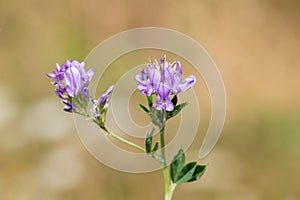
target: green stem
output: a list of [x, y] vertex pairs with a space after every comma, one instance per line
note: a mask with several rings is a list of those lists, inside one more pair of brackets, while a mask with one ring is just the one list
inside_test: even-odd
[[165, 200], [171, 200], [172, 198], [173, 193], [175, 189], [176, 185], [171, 182], [169, 173], [166, 159], [165, 150], [165, 138], [164, 134], [165, 130], [165, 124], [166, 120], [165, 117], [165, 113], [164, 110], [162, 114], [161, 118], [162, 116], [161, 122], [162, 120], [162, 125], [160, 129], [160, 135], [161, 153], [161, 157], [163, 161], [163, 170], [165, 189]]
[[171, 183], [170, 188], [169, 194], [165, 196], [168, 196], [165, 198], [168, 198], [168, 200], [171, 200], [172, 198], [173, 193], [176, 187], [176, 184]]
[[111, 132], [107, 129], [106, 128], [102, 128], [108, 135], [120, 141], [133, 147], [145, 153], [146, 153], [146, 150], [142, 147], [127, 140]]
[[165, 139], [164, 135], [165, 129], [165, 125], [164, 114], [162, 117], [164, 122], [160, 130], [160, 134], [161, 150], [161, 156], [163, 160], [163, 173], [164, 177], [165, 191], [165, 200], [171, 200], [173, 191], [173, 187], [171, 187], [171, 183], [169, 174], [166, 160], [165, 151]]
[[160, 131], [161, 150], [161, 156], [163, 160], [163, 172], [164, 176], [165, 186], [166, 193], [169, 192], [170, 188], [170, 183], [168, 171], [167, 166], [165, 154], [165, 149], [164, 132], [165, 126], [163, 126]]
[[[122, 142], [123, 143], [124, 143], [133, 147], [145, 153], [146, 153], [146, 149], [140, 146], [125, 139], [111, 132], [105, 127], [101, 127], [101, 129], [103, 129], [107, 134], [107, 135], [112, 137]], [[154, 153], [156, 154], [152, 154], [151, 157], [152, 157], [156, 160], [161, 163], [162, 159], [161, 158], [158, 154]]]

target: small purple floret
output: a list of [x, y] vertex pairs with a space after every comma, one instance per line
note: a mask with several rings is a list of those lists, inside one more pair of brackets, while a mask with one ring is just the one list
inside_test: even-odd
[[75, 60], [71, 61], [66, 59], [66, 62], [60, 66], [56, 63], [56, 70], [54, 70], [52, 74], [46, 74], [48, 77], [53, 78], [54, 81], [50, 83], [58, 87], [55, 90], [56, 95], [60, 98], [63, 99], [63, 103], [66, 104], [64, 110], [68, 112], [74, 111], [75, 107], [72, 103], [72, 98], [81, 96], [83, 100], [87, 102], [89, 99], [89, 95], [88, 86], [94, 74], [93, 68], [85, 72], [83, 61], [82, 63]]
[[72, 103], [68, 100], [64, 100], [61, 102], [65, 104], [64, 109], [66, 112], [73, 112], [75, 108], [74, 107]]
[[99, 105], [100, 107], [104, 107], [107, 103], [109, 98], [109, 96], [112, 92], [114, 88], [114, 85], [111, 85], [104, 94], [100, 97], [99, 101]]
[[171, 99], [170, 88], [165, 83], [161, 83], [158, 88], [157, 102], [156, 103], [155, 108], [158, 110], [163, 110], [172, 111], [174, 108], [174, 106], [172, 102], [171, 103]]
[[94, 73], [93, 69], [91, 69], [87, 72], [85, 72], [84, 67], [84, 63], [80, 63], [77, 61], [73, 61], [69, 64], [71, 65], [67, 68], [65, 73], [66, 77], [66, 90], [69, 96], [74, 97], [74, 96], [78, 96], [79, 92], [82, 92], [83, 88], [85, 87], [89, 84]]

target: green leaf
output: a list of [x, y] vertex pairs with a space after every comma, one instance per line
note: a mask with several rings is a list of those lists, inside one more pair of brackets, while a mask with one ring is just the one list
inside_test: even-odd
[[146, 107], [141, 104], [139, 104], [140, 107], [144, 112], [149, 113], [149, 111]]
[[195, 170], [197, 166], [197, 163], [195, 162], [191, 162], [184, 166], [184, 167], [181, 171], [176, 181], [174, 182], [179, 185], [180, 184], [187, 182], [192, 178]]
[[195, 181], [200, 179], [200, 178], [204, 173], [206, 169], [206, 166], [204, 165], [197, 165], [195, 170], [191, 178], [191, 179], [188, 180], [188, 182], [190, 182]]
[[152, 149], [152, 153], [154, 153], [158, 150], [159, 144], [159, 142], [156, 142]]
[[147, 99], [149, 107], [150, 109], [153, 105], [153, 101], [152, 96], [147, 96]]
[[185, 162], [185, 155], [183, 149], [180, 149], [179, 151], [174, 157], [171, 164], [170, 169], [170, 173], [172, 182], [175, 183], [178, 179], [178, 177], [180, 173], [184, 166]]
[[145, 141], [146, 152], [147, 154], [151, 153], [152, 145], [152, 138], [154, 133], [154, 129], [153, 127], [151, 131], [147, 133]]
[[169, 119], [175, 116], [179, 113], [180, 113], [180, 112], [184, 107], [188, 105], [188, 104], [189, 103], [185, 102], [180, 104], [176, 106], [175, 106], [174, 110], [169, 113], [168, 115], [168, 119]]

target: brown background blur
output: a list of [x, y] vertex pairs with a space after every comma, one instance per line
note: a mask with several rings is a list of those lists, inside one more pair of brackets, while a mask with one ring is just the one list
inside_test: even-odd
[[[44, 74], [52, 71], [56, 62], [62, 63], [66, 59], [74, 59], [83, 60], [97, 44], [112, 35], [131, 28], [150, 26], [166, 27], [185, 33], [204, 46], [218, 66], [223, 78], [227, 92], [228, 104], [227, 119], [223, 133], [214, 150], [205, 161], [209, 163], [208, 170], [200, 181], [178, 187], [174, 195], [174, 200], [184, 199], [261, 200], [269, 199], [300, 200], [300, 97], [299, 91], [300, 81], [300, 0], [278, 0], [186, 1], [70, 1], [44, 1], [32, 0], [16, 1], [0, 0], [0, 135], [0, 200], [84, 200], [108, 200], [163, 199], [163, 183], [161, 171], [140, 175], [127, 174], [115, 171], [99, 163], [86, 151], [78, 138], [72, 117], [62, 111], [62, 106], [53, 93], [53, 88]], [[196, 159], [200, 142], [195, 141], [189, 151], [190, 159]]]

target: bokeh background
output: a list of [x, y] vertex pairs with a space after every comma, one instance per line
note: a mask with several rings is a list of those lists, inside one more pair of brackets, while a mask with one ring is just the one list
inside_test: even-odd
[[[73, 199], [106, 200], [163, 199], [163, 183], [161, 171], [141, 175], [121, 173], [104, 166], [92, 157], [83, 147], [76, 132], [72, 115], [62, 112], [62, 106], [53, 93], [53, 88], [44, 74], [52, 71], [56, 62], [63, 63], [65, 59], [74, 59], [83, 60], [98, 43], [117, 33], [128, 29], [147, 26], [154, 26], [170, 28], [187, 34], [203, 45], [217, 64], [223, 77], [227, 93], [227, 119], [221, 138], [212, 153], [202, 162], [209, 163], [207, 172], [199, 182], [179, 186], [174, 195], [174, 200], [184, 199], [261, 200], [269, 199], [280, 200], [300, 200], [300, 95], [299, 91], [300, 81], [300, 2], [296, 0], [258, 0], [206, 1], [202, 0], [172, 1], [123, 1], [119, 0], [101, 1], [77, 1], [0, 0], [0, 136], [0, 200], [64, 200]], [[196, 159], [203, 135], [199, 134], [188, 152], [189, 159]], [[204, 112], [204, 125], [208, 120], [210, 115]]]

